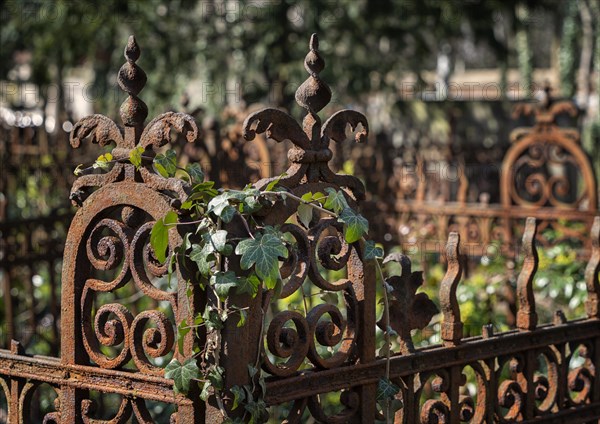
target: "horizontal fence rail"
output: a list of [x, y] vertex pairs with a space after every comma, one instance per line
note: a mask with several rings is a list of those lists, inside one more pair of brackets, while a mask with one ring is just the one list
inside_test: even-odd
[[[539, 264], [536, 242], [539, 222], [520, 207], [515, 209], [526, 221], [521, 246], [523, 261], [516, 280], [516, 330], [495, 333], [493, 324], [483, 326], [481, 337], [466, 337], [457, 291], [463, 282], [464, 234], [451, 231], [443, 253], [447, 264], [436, 301], [421, 289], [424, 279], [405, 254], [389, 254], [381, 263], [367, 252], [375, 246], [359, 236], [349, 240], [343, 212], [360, 221], [357, 211], [367, 195], [360, 179], [331, 170], [332, 145], [346, 141], [349, 127], [356, 142], [364, 142], [370, 133], [367, 118], [352, 109], [335, 112], [323, 123], [319, 114], [331, 101], [331, 90], [319, 75], [326, 65], [318, 49], [318, 38], [312, 35], [304, 64], [309, 76], [296, 92], [296, 101], [306, 113], [301, 122], [281, 110], [268, 108], [251, 113], [243, 123], [242, 136], [249, 141], [262, 134], [278, 143], [289, 143], [289, 168], [280, 177], [260, 179], [253, 188], [273, 195], [276, 199], [252, 218], [266, 239], [266, 228], [276, 229], [289, 240], [277, 253], [278, 291], [259, 283], [256, 296], [238, 293], [227, 299], [240, 308], [235, 317], [219, 318], [223, 328], [211, 328], [203, 321], [190, 331], [204, 310], [210, 312], [224, 302], [218, 292], [210, 292], [199, 266], [185, 267], [178, 260], [199, 228], [186, 209], [194, 189], [189, 181], [161, 175], [152, 164], [175, 132], [188, 142], [195, 141], [199, 130], [190, 115], [168, 112], [145, 124], [148, 108], [139, 97], [147, 76], [137, 64], [141, 51], [134, 38], [130, 37], [117, 81], [128, 96], [120, 110], [123, 128], [101, 114], [89, 116], [76, 124], [69, 140], [75, 149], [86, 140], [102, 145], [114, 144], [106, 171], [87, 170], [74, 181], [69, 199], [79, 208], [71, 222], [64, 248], [60, 308], [60, 357], [28, 355], [23, 345], [13, 340], [8, 350], [0, 350], [0, 384], [8, 423], [119, 423], [132, 422], [211, 423], [248, 420], [250, 408], [263, 402], [273, 420], [289, 422], [361, 423], [382, 422], [413, 423], [596, 422], [600, 417], [600, 312], [599, 308], [600, 216], [594, 219], [589, 233], [590, 257], [585, 272], [587, 317], [569, 321], [557, 310], [552, 323], [539, 324], [534, 283]], [[208, 372], [196, 377], [185, 394], [165, 370], [172, 362]], [[440, 313], [441, 344], [417, 348], [413, 332], [424, 328]], [[343, 211], [319, 206], [308, 216], [298, 207], [315, 193], [330, 193]], [[165, 261], [161, 261], [151, 242], [158, 221], [166, 227]], [[252, 236], [247, 221], [218, 221], [230, 234]], [[207, 392], [201, 388], [217, 365], [222, 368], [220, 387]], [[240, 259], [232, 256], [214, 274], [247, 269]], [[385, 277], [381, 267], [399, 265], [399, 274]], [[244, 397], [261, 400], [239, 406], [240, 389]], [[483, 209], [470, 213], [483, 217], [494, 212]], [[177, 217], [167, 228], [166, 216]], [[20, 260], [10, 247], [13, 262]], [[302, 308], [291, 308], [300, 298]], [[40, 404], [53, 398], [53, 405]]]

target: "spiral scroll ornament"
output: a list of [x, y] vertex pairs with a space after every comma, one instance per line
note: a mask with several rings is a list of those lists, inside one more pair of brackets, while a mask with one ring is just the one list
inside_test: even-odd
[[[353, 248], [346, 243], [343, 237], [341, 225], [331, 218], [323, 218], [306, 234], [298, 225], [288, 224], [281, 227], [282, 232], [290, 234], [297, 242], [294, 258], [289, 258], [281, 267], [281, 276], [287, 278], [279, 298], [284, 299], [299, 291], [303, 294], [304, 286], [309, 287], [307, 280], [325, 292], [342, 294], [344, 307], [329, 303], [315, 305], [304, 315], [296, 311], [286, 311], [278, 312], [269, 323], [266, 333], [266, 350], [263, 361], [263, 368], [271, 374], [282, 377], [293, 375], [307, 359], [314, 366], [321, 369], [336, 368], [351, 359], [355, 344], [358, 307], [351, 280], [344, 278], [332, 283], [327, 280], [321, 275], [322, 269], [337, 271], [347, 268]], [[326, 358], [322, 355], [323, 348], [330, 351]]]
[[[551, 96], [551, 88], [547, 86], [545, 100], [539, 104], [525, 103], [516, 105], [513, 117], [535, 115], [536, 124], [530, 128], [517, 128], [511, 134], [512, 145], [506, 154], [502, 165], [501, 190], [502, 203], [506, 208], [512, 204], [527, 207], [555, 207], [565, 209], [597, 210], [598, 194], [594, 174], [588, 157], [580, 145], [580, 136], [578, 130], [571, 128], [562, 128], [557, 125], [557, 116], [567, 114], [574, 118], [578, 112], [577, 107], [571, 101], [555, 101]], [[578, 180], [584, 184], [577, 184]]]
[[581, 405], [589, 402], [594, 380], [597, 376], [597, 371], [594, 366], [593, 362], [594, 346], [590, 343], [570, 343], [570, 349], [572, 353], [567, 358], [566, 362], [573, 367], [568, 374], [568, 390], [570, 395], [572, 406]]
[[[143, 294], [156, 301], [167, 301], [175, 316], [177, 312], [177, 301], [175, 293], [165, 291], [153, 285], [153, 280], [166, 274], [167, 267], [156, 263], [148, 239], [154, 221], [147, 221], [146, 212], [128, 205], [121, 208], [120, 219], [106, 218], [99, 220], [92, 228], [86, 246], [87, 258], [91, 267], [101, 275], [105, 275], [109, 270], [118, 275], [109, 281], [99, 278], [89, 278], [85, 281], [81, 298], [82, 329], [84, 346], [91, 360], [103, 368], [115, 369], [123, 368], [131, 359], [139, 371], [147, 374], [162, 375], [163, 369], [154, 365], [151, 360], [164, 357], [172, 351], [175, 337], [174, 325], [164, 312], [157, 310], [146, 310], [135, 315], [125, 306], [119, 303], [105, 303], [96, 308], [95, 303], [99, 296], [116, 290], [132, 283]], [[103, 347], [112, 349], [113, 355], [108, 355]]]
[[[503, 380], [497, 389], [497, 399], [498, 401], [496, 414], [500, 422], [511, 422], [522, 418], [525, 401], [526, 385], [526, 381], [523, 372], [525, 360], [520, 354], [509, 358], [507, 357], [498, 358], [499, 367], [496, 372], [497, 376], [497, 381], [501, 381], [500, 377], [504, 366], [507, 365], [510, 375], [508, 379]], [[503, 412], [500, 408], [504, 408]]]

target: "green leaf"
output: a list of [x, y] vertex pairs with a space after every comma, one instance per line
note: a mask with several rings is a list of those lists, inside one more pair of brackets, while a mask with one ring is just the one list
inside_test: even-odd
[[211, 276], [210, 283], [214, 287], [217, 294], [222, 300], [226, 298], [231, 288], [236, 287], [238, 283], [237, 275], [232, 271], [228, 271], [224, 272], [220, 271]]
[[165, 367], [165, 378], [174, 380], [174, 389], [175, 393], [181, 393], [185, 394], [189, 391], [190, 383], [193, 379], [198, 379], [200, 376], [200, 371], [196, 363], [195, 358], [188, 358], [182, 365], [178, 360], [174, 359]]
[[247, 312], [244, 310], [239, 310], [240, 318], [237, 324], [237, 327], [241, 327], [245, 325], [247, 318]]
[[268, 289], [274, 288], [279, 277], [279, 257], [287, 258], [288, 251], [281, 239], [273, 234], [267, 233], [265, 234], [258, 234], [255, 239], [249, 239], [243, 240], [236, 246], [235, 253], [242, 256], [240, 262], [241, 268], [245, 270], [249, 269], [254, 265], [257, 276], [263, 281]]
[[370, 240], [368, 240], [365, 244], [364, 255], [364, 259], [366, 260], [370, 260], [378, 258], [383, 258], [384, 252], [382, 248], [377, 246], [374, 241]]
[[212, 245], [208, 244], [201, 246], [197, 244], [193, 244], [192, 249], [190, 253], [189, 258], [197, 264], [199, 270], [202, 275], [207, 276], [210, 274], [212, 262], [215, 260]]
[[212, 307], [208, 306], [205, 310], [202, 316], [206, 325], [206, 327], [209, 331], [221, 329], [223, 327], [223, 323], [220, 316], [219, 317], [218, 311], [214, 310]]
[[251, 414], [251, 418], [249, 423], [260, 423], [268, 421], [268, 414], [266, 405], [264, 401], [260, 399], [256, 401], [250, 401], [245, 405], [245, 409]]
[[260, 280], [256, 275], [252, 275], [246, 278], [242, 277], [240, 278], [236, 289], [236, 293], [241, 294], [245, 293], [250, 294], [254, 298], [258, 292], [258, 289], [260, 285]]
[[352, 209], [347, 206], [340, 214], [338, 220], [339, 221], [345, 224], [345, 238], [348, 243], [352, 243], [357, 241], [361, 239], [363, 235], [368, 232], [368, 221], [363, 217]]
[[230, 390], [234, 397], [232, 408], [232, 410], [235, 410], [239, 405], [241, 403], [245, 401], [246, 395], [244, 388], [237, 386], [233, 386]]
[[130, 162], [131, 162], [138, 170], [141, 165], [142, 161], [142, 155], [145, 150], [145, 148], [141, 146], [139, 146], [131, 150], [129, 157]]
[[207, 211], [213, 213], [227, 223], [230, 222], [235, 214], [235, 209], [230, 204], [231, 194], [228, 192], [226, 192], [214, 197], [209, 203]]
[[183, 345], [185, 337], [191, 330], [191, 328], [187, 323], [185, 319], [178, 325], [177, 332], [178, 348], [180, 353], [183, 354]]
[[240, 212], [249, 214], [257, 211], [261, 209], [262, 205], [258, 199], [258, 197], [252, 196], [247, 196], [244, 200], [242, 204], [240, 206]]
[[307, 228], [309, 228], [311, 222], [313, 217], [313, 207], [310, 205], [301, 203], [298, 207], [297, 212], [298, 217], [301, 223]]
[[249, 375], [251, 379], [258, 373], [258, 369], [251, 364], [248, 364], [247, 366]]
[[111, 153], [106, 153], [104, 154], [99, 156], [96, 160], [93, 166], [93, 168], [100, 168], [104, 170], [108, 169], [110, 163], [113, 159], [113, 157]]
[[212, 366], [207, 376], [213, 387], [217, 390], [222, 390], [223, 388], [223, 378], [224, 370], [222, 367], [214, 366]]
[[208, 380], [204, 382], [201, 392], [199, 396], [202, 401], [206, 401], [210, 395], [211, 382]]
[[166, 259], [166, 251], [169, 241], [168, 230], [169, 232], [169, 226], [177, 222], [177, 214], [173, 211], [169, 211], [163, 218], [156, 221], [151, 231], [150, 242], [156, 258], [160, 263], [164, 263]]
[[287, 176], [287, 174], [286, 173], [282, 173], [281, 175], [277, 177], [266, 186], [265, 191], [273, 191], [273, 190], [278, 184], [283, 177]]
[[328, 196], [321, 192], [317, 192], [313, 194], [311, 202], [312, 201], [321, 202], [327, 199]]
[[202, 183], [204, 180], [205, 175], [200, 165], [201, 164], [195, 163], [187, 164], [186, 171], [189, 175], [191, 179], [190, 183]]
[[222, 253], [231, 249], [231, 246], [227, 245], [227, 234], [228, 234], [226, 230], [218, 230], [210, 234], [210, 241], [212, 245], [217, 252]]
[[341, 190], [337, 191], [329, 186], [326, 190], [328, 196], [325, 202], [324, 207], [329, 210], [334, 211], [332, 212], [338, 213], [344, 209], [349, 208], [345, 196]]
[[308, 192], [301, 196], [301, 199], [306, 202], [311, 202], [313, 200], [313, 196], [312, 192]]
[[177, 170], [177, 163], [176, 154], [174, 150], [167, 150], [166, 154], [158, 154], [154, 159], [154, 164], [156, 169], [162, 176], [166, 178], [173, 177]]
[[231, 206], [227, 206], [223, 211], [220, 216], [223, 222], [227, 223], [231, 222], [234, 216], [235, 216], [236, 210]]
[[400, 387], [394, 384], [388, 379], [382, 377], [379, 379], [377, 388], [376, 397], [377, 400], [386, 400], [393, 399], [400, 391]]

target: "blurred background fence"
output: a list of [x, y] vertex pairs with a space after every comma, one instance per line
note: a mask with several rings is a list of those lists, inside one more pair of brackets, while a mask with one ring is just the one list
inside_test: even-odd
[[[444, 232], [462, 228], [463, 243], [474, 239], [470, 257], [463, 255], [467, 282], [459, 288], [465, 324], [477, 332], [496, 315], [504, 329], [515, 327], [516, 273], [521, 260], [512, 246], [498, 254], [485, 249], [499, 234], [493, 232], [483, 241], [481, 222], [473, 219], [446, 222], [415, 217], [423, 205], [410, 205], [418, 191], [418, 172], [423, 172], [430, 183], [422, 195], [439, 217], [457, 201], [483, 209], [501, 202], [502, 162], [511, 145], [513, 129], [536, 126], [535, 114], [513, 116], [514, 105], [524, 102], [536, 106], [548, 101], [547, 85], [553, 87], [553, 98], [570, 100], [578, 113], [557, 115], [557, 126], [573, 128], [581, 135], [578, 144], [597, 176], [600, 170], [599, 56], [600, 32], [600, 6], [592, 0], [430, 1], [180, 1], [121, 2], [5, 1], [0, 14], [0, 270], [2, 298], [0, 344], [9, 348], [11, 338], [19, 339], [30, 353], [58, 354], [60, 274], [64, 240], [74, 210], [67, 197], [76, 166], [93, 164], [99, 152], [68, 147], [68, 133], [77, 119], [98, 111], [114, 117], [123, 98], [112, 72], [122, 63], [120, 44], [125, 35], [134, 32], [145, 41], [144, 68], [153, 69], [143, 94], [152, 116], [169, 109], [190, 112], [202, 130], [198, 141], [192, 145], [179, 144], [181, 161], [200, 161], [210, 179], [233, 188], [286, 170], [288, 146], [259, 137], [250, 144], [241, 138], [241, 121], [262, 102], [298, 113], [293, 92], [305, 76], [296, 61], [304, 54], [306, 34], [316, 31], [327, 35], [320, 46], [330, 65], [323, 73], [336, 95], [325, 113], [349, 105], [363, 110], [370, 120], [371, 134], [366, 146], [336, 145], [331, 167], [360, 178], [368, 188], [363, 210], [371, 224], [371, 237], [392, 250], [405, 251], [428, 273], [424, 289], [433, 296], [443, 275]], [[569, 209], [579, 218], [540, 228], [541, 259], [536, 286], [554, 306], [542, 304], [540, 314], [550, 321], [555, 304], [567, 305], [566, 314], [582, 314], [585, 289], [581, 257], [587, 251], [580, 235], [588, 232], [595, 205], [588, 202]], [[589, 186], [589, 181], [571, 173], [565, 174], [575, 193]], [[439, 339], [439, 322], [422, 332], [424, 345]], [[460, 173], [467, 178], [468, 186], [461, 185]]]

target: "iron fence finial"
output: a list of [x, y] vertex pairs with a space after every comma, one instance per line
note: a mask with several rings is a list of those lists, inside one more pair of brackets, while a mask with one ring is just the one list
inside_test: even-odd
[[[120, 108], [120, 116], [123, 122], [126, 127], [135, 127], [140, 128], [143, 124], [148, 114], [148, 107], [137, 95], [145, 86], [147, 79], [145, 72], [136, 63], [140, 56], [141, 52], [140, 48], [133, 35], [131, 35], [125, 48], [124, 53], [126, 61], [122, 66], [119, 71], [117, 80], [120, 88], [128, 94], [128, 98], [123, 102]], [[135, 140], [130, 141], [134, 143], [129, 148], [135, 147]]]
[[309, 44], [309, 51], [304, 60], [304, 66], [309, 76], [297, 90], [295, 94], [296, 102], [302, 107], [309, 111], [310, 114], [315, 114], [322, 110], [330, 101], [332, 96], [331, 88], [319, 77], [319, 73], [325, 68], [325, 62], [318, 50], [318, 38], [317, 34], [312, 34]]

